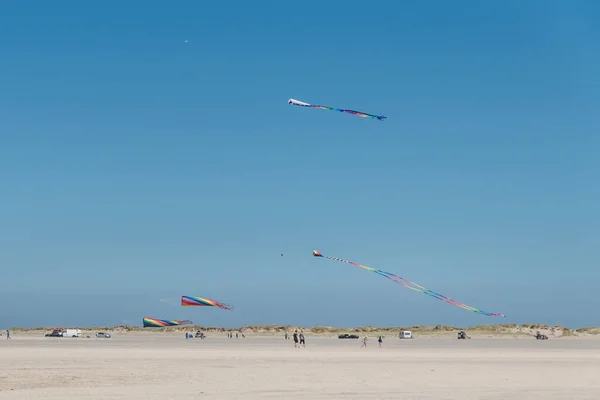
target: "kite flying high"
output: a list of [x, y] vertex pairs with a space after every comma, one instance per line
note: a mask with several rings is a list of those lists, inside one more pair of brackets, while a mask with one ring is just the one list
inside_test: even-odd
[[209, 299], [199, 297], [189, 296], [181, 296], [181, 307], [192, 306], [212, 306], [227, 310], [231, 310], [232, 306]]
[[319, 105], [312, 105], [308, 103], [293, 99], [290, 98], [287, 103], [298, 106], [311, 108], [315, 108], [332, 111], [336, 111], [355, 115], [360, 117], [367, 118], [382, 120], [386, 119], [388, 117], [370, 114], [352, 110], [346, 109], [335, 108]]
[[399, 276], [380, 270], [336, 257], [324, 256], [319, 251], [313, 250], [313, 257], [321, 257], [349, 264], [375, 273], [385, 277], [405, 287], [425, 294], [452, 305], [483, 315], [498, 317], [496, 316], [505, 317], [505, 314], [486, 312], [459, 302], [425, 288], [417, 284]]
[[186, 320], [182, 321], [172, 320], [164, 320], [152, 318], [144, 317], [143, 320], [143, 327], [164, 327], [184, 325], [192, 324], [192, 321]]

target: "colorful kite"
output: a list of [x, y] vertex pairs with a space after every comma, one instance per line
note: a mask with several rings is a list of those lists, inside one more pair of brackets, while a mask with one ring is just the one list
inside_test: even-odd
[[182, 321], [172, 320], [164, 320], [144, 317], [143, 320], [143, 327], [167, 327], [172, 326], [187, 325], [192, 324], [192, 321], [186, 320]]
[[399, 276], [380, 270], [350, 261], [335, 257], [324, 256], [316, 250], [313, 251], [313, 256], [317, 257], [321, 257], [353, 265], [375, 273], [385, 277], [407, 288], [420, 292], [438, 299], [452, 305], [480, 314], [488, 316], [495, 316], [505, 317], [505, 314], [486, 312], [459, 302], [425, 288], [417, 284]]
[[288, 104], [304, 107], [312, 108], [316, 108], [331, 111], [336, 111], [355, 115], [360, 117], [367, 118], [382, 120], [386, 119], [388, 117], [382, 116], [374, 115], [352, 110], [335, 108], [319, 105], [314, 105], [293, 99], [290, 98], [288, 101]]
[[185, 307], [188, 306], [212, 306], [227, 310], [231, 310], [232, 306], [218, 302], [214, 300], [199, 297], [187, 296], [181, 296], [181, 306]]

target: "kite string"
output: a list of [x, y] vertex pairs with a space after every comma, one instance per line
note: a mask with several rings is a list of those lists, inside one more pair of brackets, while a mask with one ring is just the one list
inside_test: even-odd
[[166, 304], [173, 305], [179, 305], [179, 298], [166, 298], [164, 299], [160, 299], [159, 301]]

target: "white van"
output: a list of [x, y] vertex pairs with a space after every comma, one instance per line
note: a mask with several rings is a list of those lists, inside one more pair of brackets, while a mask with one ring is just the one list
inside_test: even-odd
[[81, 334], [81, 330], [79, 329], [66, 329], [65, 331], [64, 329], [62, 336], [65, 337], [79, 337]]
[[413, 337], [411, 331], [400, 331], [399, 336], [400, 339], [412, 339]]

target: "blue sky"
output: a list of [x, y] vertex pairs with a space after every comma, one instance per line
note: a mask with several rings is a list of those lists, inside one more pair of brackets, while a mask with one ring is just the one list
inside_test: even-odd
[[[321, 325], [375, 325], [513, 323], [536, 322], [577, 326], [597, 324], [599, 268], [600, 183], [600, 70], [600, 4], [592, 1], [510, 1], [463, 6], [443, 1], [221, 2], [106, 1], [91, 5], [82, 1], [5, 3], [0, 18], [0, 326], [140, 324], [142, 317], [190, 319], [200, 324], [231, 326], [258, 323]], [[312, 249], [396, 273], [457, 300], [488, 311], [506, 313], [507, 319], [487, 318], [412, 292], [369, 272], [311, 256]], [[160, 303], [160, 298], [195, 294], [233, 304], [236, 310], [185, 309]], [[387, 115], [383, 122], [336, 113], [288, 106], [287, 98]]]

